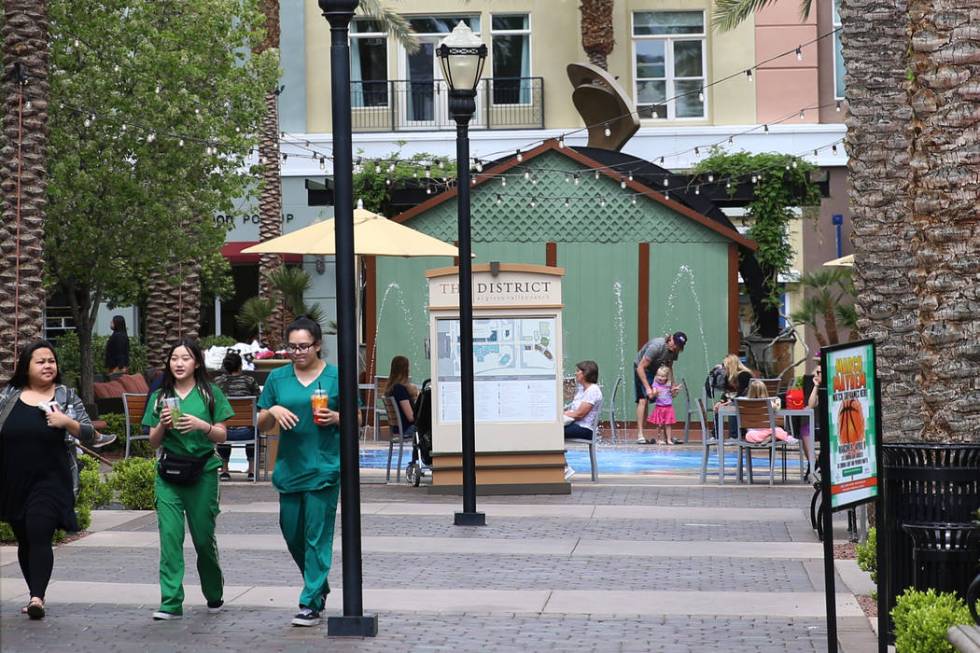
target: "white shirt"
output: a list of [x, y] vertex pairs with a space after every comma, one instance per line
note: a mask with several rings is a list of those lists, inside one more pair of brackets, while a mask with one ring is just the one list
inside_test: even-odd
[[588, 403], [592, 406], [590, 411], [582, 418], [574, 422], [578, 425], [595, 432], [598, 420], [598, 414], [602, 400], [602, 394], [601, 390], [597, 384], [591, 384], [586, 388], [581, 385], [577, 387], [576, 393], [568, 409], [573, 411], [577, 410], [582, 403]]

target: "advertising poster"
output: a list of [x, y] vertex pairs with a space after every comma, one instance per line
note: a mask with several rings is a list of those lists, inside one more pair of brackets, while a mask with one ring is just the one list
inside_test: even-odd
[[876, 453], [878, 426], [876, 422], [875, 365], [873, 342], [841, 346], [826, 353], [825, 381], [827, 385], [828, 401], [826, 420], [829, 435], [832, 509], [835, 510], [874, 500], [878, 493], [878, 474]]

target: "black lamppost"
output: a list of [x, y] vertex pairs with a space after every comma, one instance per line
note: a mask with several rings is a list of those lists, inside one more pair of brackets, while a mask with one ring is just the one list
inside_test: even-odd
[[474, 407], [472, 319], [473, 321], [470, 216], [470, 183], [468, 125], [476, 109], [475, 96], [488, 48], [461, 20], [451, 34], [441, 41], [437, 51], [444, 77], [449, 85], [448, 101], [450, 114], [457, 124], [457, 191], [458, 213], [459, 283], [461, 388], [461, 410], [463, 485], [463, 511], [455, 514], [454, 524], [468, 526], [486, 525], [485, 514], [476, 511], [475, 432]]
[[343, 597], [343, 616], [328, 617], [328, 636], [376, 636], [378, 627], [377, 615], [363, 615], [360, 521], [359, 472], [357, 413], [357, 355], [355, 305], [355, 273], [353, 224], [352, 149], [350, 80], [349, 25], [359, 0], [319, 0], [319, 5], [331, 29], [330, 63], [331, 67], [332, 125], [335, 189], [334, 196], [335, 215], [336, 277], [338, 332], [338, 359], [340, 390], [340, 413], [345, 416], [340, 425]]

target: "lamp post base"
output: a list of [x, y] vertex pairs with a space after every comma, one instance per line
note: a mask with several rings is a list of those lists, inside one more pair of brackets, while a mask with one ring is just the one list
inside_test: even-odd
[[479, 512], [456, 512], [454, 518], [454, 525], [459, 526], [486, 526], [486, 520], [485, 513]]
[[378, 632], [378, 619], [377, 615], [367, 615], [365, 616], [332, 616], [327, 618], [327, 635], [333, 637], [375, 637]]

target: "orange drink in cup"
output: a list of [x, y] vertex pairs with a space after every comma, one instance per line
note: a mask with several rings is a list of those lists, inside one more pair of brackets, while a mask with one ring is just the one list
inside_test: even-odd
[[315, 389], [311, 397], [311, 404], [314, 415], [314, 423], [321, 424], [316, 415], [317, 410], [324, 410], [329, 408], [329, 398], [325, 390], [319, 389]]

